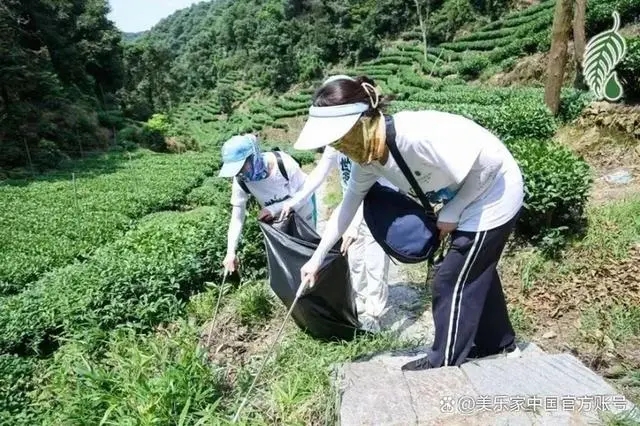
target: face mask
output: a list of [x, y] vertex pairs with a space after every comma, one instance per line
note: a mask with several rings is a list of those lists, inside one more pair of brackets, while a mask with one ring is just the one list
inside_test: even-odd
[[375, 161], [385, 160], [387, 155], [385, 140], [384, 127], [380, 125], [383, 116], [379, 115], [373, 118], [365, 117], [361, 118], [347, 134], [331, 146], [348, 157], [353, 161], [360, 164], [366, 164]]
[[261, 153], [257, 155], [253, 154], [247, 159], [248, 165], [247, 170], [241, 173], [240, 177], [247, 181], [257, 181], [262, 180], [266, 178], [268, 173], [262, 154]]

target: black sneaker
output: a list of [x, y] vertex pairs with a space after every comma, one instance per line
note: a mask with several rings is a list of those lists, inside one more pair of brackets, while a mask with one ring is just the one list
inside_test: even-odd
[[515, 342], [513, 342], [506, 346], [493, 351], [489, 351], [480, 349], [476, 346], [473, 346], [467, 356], [467, 359], [471, 359], [486, 358], [490, 357], [492, 358], [496, 358], [500, 356], [504, 356], [507, 358], [515, 358], [519, 357], [521, 353]]
[[428, 369], [435, 368], [430, 362], [428, 356], [414, 360], [403, 365], [401, 368], [402, 371], [415, 371]]

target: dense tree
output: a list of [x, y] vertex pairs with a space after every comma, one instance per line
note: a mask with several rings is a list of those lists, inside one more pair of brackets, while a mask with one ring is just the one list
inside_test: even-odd
[[105, 106], [106, 95], [111, 94], [121, 85], [123, 73], [119, 32], [107, 18], [108, 8], [106, 0], [77, 0], [61, 2], [53, 0], [0, 0], [0, 29], [3, 35], [0, 41], [0, 159], [0, 167], [35, 165], [54, 166], [63, 154], [76, 155], [86, 150], [106, 143], [106, 136], [99, 128], [96, 110]]

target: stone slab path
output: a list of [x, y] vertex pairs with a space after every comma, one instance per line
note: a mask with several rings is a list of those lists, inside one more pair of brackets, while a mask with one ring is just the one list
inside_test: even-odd
[[[523, 344], [521, 358], [483, 359], [465, 363], [460, 367], [447, 367], [430, 370], [402, 372], [400, 366], [424, 354], [408, 352], [380, 354], [369, 359], [342, 365], [335, 383], [341, 396], [338, 403], [340, 424], [344, 426], [367, 425], [588, 425], [606, 424], [601, 412], [618, 413], [633, 410], [634, 406], [602, 379], [570, 354], [546, 354], [534, 344]], [[640, 412], [636, 409], [630, 413], [640, 423]]]

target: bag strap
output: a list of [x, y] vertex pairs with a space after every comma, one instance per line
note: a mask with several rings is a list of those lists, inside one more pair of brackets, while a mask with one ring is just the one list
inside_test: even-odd
[[[278, 167], [281, 173], [285, 178], [287, 181], [289, 180], [287, 172], [283, 161], [279, 151], [280, 151], [278, 147], [272, 151], [275, 156], [277, 161]], [[250, 194], [252, 194], [251, 193], [246, 185], [246, 183], [241, 179], [237, 179], [239, 184], [244, 191], [245, 193]]]
[[436, 219], [436, 216], [426, 196], [418, 184], [399, 151], [396, 142], [396, 134], [393, 117], [391, 116], [385, 116], [386, 132], [386, 143], [394, 159], [400, 168], [404, 176], [409, 182], [416, 193], [427, 213], [431, 219]]
[[242, 179], [238, 179], [236, 178], [238, 182], [238, 183], [243, 190], [246, 194], [252, 194], [246, 185], [246, 184]]
[[274, 150], [272, 151], [276, 157], [277, 163], [280, 171], [287, 181], [289, 181], [289, 178], [281, 156], [279, 150]]

